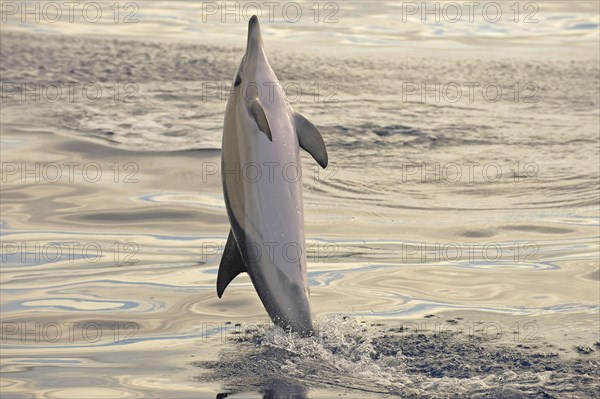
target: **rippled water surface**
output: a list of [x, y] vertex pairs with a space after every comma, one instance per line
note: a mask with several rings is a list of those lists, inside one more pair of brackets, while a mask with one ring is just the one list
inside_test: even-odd
[[[216, 297], [215, 284], [221, 249], [229, 229], [219, 178], [221, 131], [227, 92], [245, 46], [246, 21], [203, 20], [202, 7], [189, 2], [139, 2], [138, 23], [23, 23], [11, 16], [2, 26], [1, 62], [2, 250], [2, 393], [8, 397], [94, 398], [137, 397], [266, 397], [593, 397], [598, 388], [599, 313], [599, 119], [598, 6], [597, 2], [538, 2], [537, 23], [498, 22], [423, 23], [416, 17], [403, 23], [401, 3], [340, 2], [335, 24], [315, 23], [308, 17], [293, 25], [277, 15], [261, 22], [267, 54], [295, 109], [319, 126], [329, 150], [330, 167], [320, 171], [309, 156], [303, 156], [304, 200], [311, 304], [320, 333], [310, 338], [291, 337], [272, 327], [247, 275], [236, 278], [221, 300]], [[30, 91], [59, 85], [66, 94], [68, 85], [76, 85], [72, 102], [66, 95], [53, 102]], [[104, 93], [94, 102], [80, 93], [87, 83]]]

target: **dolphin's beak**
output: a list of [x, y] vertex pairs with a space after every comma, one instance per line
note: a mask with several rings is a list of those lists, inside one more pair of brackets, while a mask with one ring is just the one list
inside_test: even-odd
[[262, 37], [259, 22], [257, 16], [253, 15], [249, 21], [248, 32], [247, 44], [247, 48], [246, 53], [249, 54], [253, 54], [263, 46]]

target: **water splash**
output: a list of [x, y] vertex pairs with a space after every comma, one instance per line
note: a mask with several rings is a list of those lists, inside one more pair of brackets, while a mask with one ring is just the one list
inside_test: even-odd
[[[266, 327], [262, 331], [257, 330], [254, 336], [250, 338], [250, 342], [259, 342], [264, 347], [284, 355], [285, 362], [282, 366], [281, 370], [291, 377], [301, 380], [305, 377], [307, 370], [314, 370], [313, 376], [318, 378], [323, 383], [329, 385], [340, 385], [340, 375], [346, 376], [346, 385], [361, 390], [385, 393], [389, 388], [398, 385], [402, 386], [407, 382], [401, 377], [403, 368], [402, 355], [398, 352], [381, 357], [374, 346], [374, 339], [379, 338], [376, 331], [371, 331], [363, 324], [353, 317], [337, 315], [321, 320], [317, 325], [317, 331], [314, 337], [302, 338], [294, 334], [286, 333], [273, 326]], [[376, 381], [372, 386], [365, 386], [365, 381]]]
[[463, 395], [474, 397], [551, 397], [558, 393], [590, 394], [594, 388], [591, 382], [600, 365], [597, 359], [565, 361], [552, 351], [535, 353], [492, 345], [479, 339], [463, 337], [455, 334], [411, 333], [407, 334], [400, 329], [387, 329], [380, 325], [368, 325], [352, 317], [338, 315], [319, 320], [316, 335], [305, 339], [268, 324], [247, 329], [237, 335], [232, 347], [222, 352], [219, 361], [213, 362], [200, 361], [193, 364], [207, 370], [198, 380], [220, 380], [229, 393], [256, 391], [269, 395], [276, 391], [273, 387], [285, 386], [288, 393], [290, 386], [307, 390], [345, 391], [367, 397], [395, 396], [412, 397], [455, 397]]

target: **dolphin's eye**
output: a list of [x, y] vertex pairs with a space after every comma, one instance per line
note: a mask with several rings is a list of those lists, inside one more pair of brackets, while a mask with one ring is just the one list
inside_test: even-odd
[[237, 87], [241, 84], [242, 81], [240, 76], [238, 75], [237, 74], [234, 84], [234, 86]]

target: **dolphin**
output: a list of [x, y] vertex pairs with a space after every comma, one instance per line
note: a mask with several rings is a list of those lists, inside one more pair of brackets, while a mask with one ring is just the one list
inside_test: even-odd
[[310, 308], [305, 245], [300, 148], [305, 149], [324, 169], [328, 163], [327, 150], [319, 130], [304, 117], [291, 108], [265, 54], [258, 18], [254, 15], [249, 21], [246, 51], [236, 72], [225, 112], [222, 144], [221, 177], [226, 208], [231, 228], [220, 263], [217, 280], [217, 295], [221, 298], [227, 285], [240, 273], [247, 272], [272, 322], [287, 330], [306, 336], [314, 333]]

